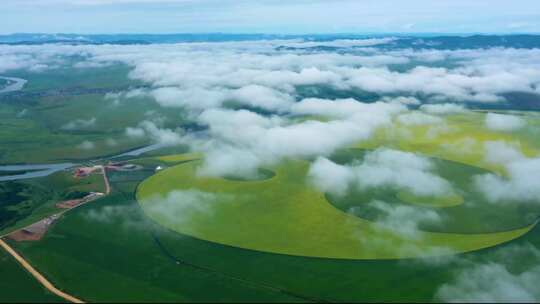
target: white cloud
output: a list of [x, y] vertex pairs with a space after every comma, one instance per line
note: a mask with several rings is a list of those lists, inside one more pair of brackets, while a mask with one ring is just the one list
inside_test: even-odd
[[182, 137], [180, 131], [176, 131], [169, 129], [159, 128], [155, 123], [151, 121], [145, 120], [140, 123], [138, 127], [135, 128], [131, 127], [126, 128], [126, 136], [134, 138], [139, 138], [147, 136], [151, 138], [156, 142], [162, 144], [166, 146], [171, 146], [179, 144], [183, 142]]
[[271, 88], [259, 85], [247, 85], [236, 90], [231, 93], [229, 98], [237, 102], [257, 108], [282, 112], [287, 110], [289, 106], [293, 103], [293, 98], [289, 95]]
[[163, 195], [156, 195], [151, 197], [145, 198], [143, 202], [146, 212], [150, 213], [153, 217], [162, 218], [167, 222], [182, 223], [189, 222], [195, 216], [212, 216], [215, 204], [229, 203], [232, 199], [230, 195], [205, 192], [193, 189], [186, 190], [176, 190]]
[[540, 298], [540, 292], [538, 291], [537, 284], [540, 279], [540, 265], [529, 270], [519, 274], [514, 274], [510, 272], [502, 264], [484, 264], [475, 266], [461, 274], [454, 283], [444, 285], [437, 291], [437, 298], [445, 301], [460, 302], [537, 302]]
[[505, 165], [511, 162], [524, 159], [525, 157], [521, 152], [520, 148], [519, 143], [513, 144], [503, 141], [488, 141], [484, 143], [485, 157], [485, 161], [489, 163]]
[[[86, 45], [0, 46], [0, 72], [18, 69], [40, 70], [71, 64], [65, 56], [81, 56], [87, 59], [75, 64], [82, 65], [105, 65], [120, 62], [130, 65], [134, 68], [130, 76], [150, 84], [157, 89], [163, 87], [176, 88], [178, 91], [156, 91], [156, 96], [168, 105], [176, 105], [176, 101], [168, 98], [168, 94], [183, 94], [180, 99], [188, 99], [193, 93], [215, 96], [198, 100], [194, 98], [187, 101], [179, 101], [180, 105], [184, 104], [194, 105], [212, 100], [217, 105], [222, 99], [221, 94], [248, 86], [257, 85], [276, 90], [284, 94], [293, 94], [297, 85], [325, 85], [341, 90], [360, 89], [383, 94], [428, 95], [435, 99], [460, 101], [493, 102], [504, 99], [499, 94], [512, 91], [535, 92], [540, 83], [540, 50], [531, 49], [441, 50], [386, 50], [371, 48], [362, 49], [354, 54], [339, 54], [332, 52], [277, 52], [275, 47], [289, 43], [308, 44], [312, 42], [282, 40], [237, 42], [160, 44], [149, 45]], [[427, 65], [399, 71], [391, 69], [390, 65], [407, 63], [412, 60], [430, 63], [434, 60], [450, 60], [457, 65], [452, 68], [440, 68]], [[353, 40], [357, 43], [365, 43], [360, 40]], [[436, 59], [423, 61], [427, 57]]]
[[383, 217], [377, 220], [377, 224], [381, 225], [385, 228], [409, 240], [418, 240], [424, 236], [419, 228], [419, 225], [428, 223], [432, 224], [440, 223], [442, 220], [441, 216], [433, 210], [414, 208], [410, 206], [400, 205], [394, 205], [380, 201], [374, 201], [369, 204], [383, 213]]
[[456, 258], [456, 273], [453, 279], [439, 287], [435, 295], [435, 301], [454, 302], [535, 302], [540, 301], [540, 293], [537, 287], [537, 283], [540, 278], [540, 251], [533, 245], [527, 243], [520, 245], [511, 245], [503, 246], [495, 251], [484, 255], [482, 261], [478, 261], [467, 258]]
[[388, 37], [384, 38], [358, 39], [340, 39], [328, 41], [308, 41], [304, 40], [296, 42], [290, 42], [283, 44], [290, 47], [306, 48], [313, 47], [319, 47], [323, 46], [328, 47], [340, 47], [344, 48], [349, 47], [361, 47], [372, 46], [391, 43], [397, 39], [395, 38]]
[[326, 193], [331, 193], [344, 196], [350, 187], [350, 183], [354, 178], [354, 172], [348, 168], [337, 164], [325, 158], [319, 157], [310, 167], [308, 174], [310, 182], [319, 190]]
[[69, 130], [86, 129], [95, 126], [96, 120], [95, 116], [91, 118], [87, 119], [78, 119], [71, 121], [68, 123], [62, 126], [61, 129], [65, 130]]
[[421, 106], [420, 109], [421, 110], [430, 114], [449, 114], [462, 113], [466, 111], [465, 107], [462, 105], [447, 103], [445, 104], [426, 104]]
[[[294, 123], [277, 116], [267, 117], [245, 110], [238, 111], [218, 109], [205, 110], [199, 117], [199, 122], [209, 126], [209, 135], [211, 139], [206, 145], [197, 146], [207, 152], [211, 156], [220, 154], [216, 152], [225, 149], [236, 152], [231, 155], [250, 155], [250, 162], [244, 162], [241, 157], [227, 160], [235, 163], [239, 166], [245, 166], [249, 165], [253, 167], [263, 164], [271, 164], [284, 158], [328, 155], [339, 148], [368, 138], [376, 128], [391, 123], [392, 115], [401, 108], [399, 106], [382, 103], [366, 105], [349, 100], [343, 103], [343, 107], [352, 107], [358, 110], [350, 113], [350, 118], [325, 122], [310, 120]], [[311, 100], [307, 103], [300, 102], [303, 113], [317, 113], [322, 109], [331, 107], [333, 101]], [[205, 166], [216, 163], [207, 157]], [[251, 168], [248, 172], [256, 172]], [[339, 115], [339, 110], [333, 114]], [[245, 150], [240, 154], [238, 150]]]
[[494, 113], [487, 113], [485, 120], [485, 124], [488, 129], [495, 131], [512, 131], [517, 130], [522, 128], [527, 124], [524, 120], [519, 117], [511, 115], [498, 114]]
[[145, 130], [144, 130], [141, 128], [126, 127], [126, 134], [128, 137], [135, 138], [140, 138], [145, 136]]
[[94, 143], [90, 141], [83, 141], [82, 143], [77, 146], [77, 148], [84, 150], [91, 150], [95, 148], [95, 143]]
[[434, 170], [433, 163], [428, 159], [412, 153], [386, 149], [379, 149], [365, 155], [364, 161], [360, 164], [348, 166], [335, 164], [329, 160], [322, 158], [313, 163], [309, 171], [312, 183], [322, 191], [338, 194], [342, 194], [351, 187], [362, 189], [367, 189], [381, 187], [390, 187], [407, 190], [417, 195], [424, 196], [437, 196], [446, 195], [453, 192], [451, 183], [431, 172]]
[[[518, 154], [512, 153], [511, 157], [516, 157], [516, 160], [510, 162], [505, 165], [508, 177], [504, 178], [494, 174], [487, 174], [475, 176], [474, 182], [476, 187], [490, 202], [497, 203], [521, 203], [540, 202], [540, 158], [521, 159]], [[502, 157], [507, 157], [506, 153]]]
[[333, 100], [314, 98], [308, 98], [292, 105], [290, 110], [292, 113], [299, 114], [316, 115], [337, 118], [364, 119], [369, 119], [371, 115], [375, 119], [383, 118], [384, 119], [389, 118], [389, 115], [397, 114], [406, 110], [406, 107], [393, 103], [375, 102], [377, 103], [363, 103], [351, 98], [347, 99], [341, 99]]
[[444, 120], [439, 117], [431, 115], [425, 114], [424, 113], [415, 111], [416, 112], [413, 112], [402, 114], [397, 117], [397, 121], [403, 124], [408, 126], [415, 125], [431, 125], [440, 124], [444, 122]]

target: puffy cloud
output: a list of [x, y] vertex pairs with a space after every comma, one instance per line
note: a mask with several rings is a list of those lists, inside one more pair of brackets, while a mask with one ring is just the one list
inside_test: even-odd
[[160, 105], [167, 107], [180, 107], [190, 109], [190, 110], [201, 111], [208, 108], [219, 107], [226, 98], [227, 96], [227, 92], [220, 90], [202, 89], [204, 88], [195, 87], [184, 89], [173, 87], [161, 87], [151, 91], [150, 94]]
[[474, 181], [476, 187], [490, 202], [497, 203], [521, 203], [540, 202], [540, 158], [521, 159], [517, 153], [505, 151], [498, 155], [502, 158], [510, 156], [517, 159], [506, 164], [506, 169], [508, 177], [503, 177], [493, 174], [487, 174], [475, 176]]
[[205, 162], [196, 173], [201, 176], [226, 176], [231, 175], [249, 178], [256, 178], [258, 174], [258, 168], [262, 162], [261, 159], [250, 151], [236, 148], [228, 146], [224, 146], [219, 149], [211, 149], [205, 156]]
[[[536, 302], [540, 300], [540, 292], [537, 287], [538, 280], [540, 280], [540, 251], [535, 247], [531, 245], [516, 246], [504, 247], [500, 249], [486, 261], [480, 263], [471, 261], [461, 261], [461, 266], [452, 282], [446, 283], [439, 287], [435, 296], [437, 301], [454, 302]], [[525, 262], [531, 266], [517, 271], [512, 269], [513, 261]]]
[[140, 128], [127, 127], [126, 130], [126, 134], [128, 137], [135, 138], [145, 137], [145, 133], [144, 129]]
[[[317, 42], [289, 40], [258, 41], [137, 45], [44, 45], [0, 46], [0, 72], [17, 69], [40, 70], [73, 64], [66, 58], [83, 57], [82, 61], [73, 63], [78, 67], [87, 66], [102, 66], [120, 62], [133, 67], [130, 77], [146, 82], [156, 88], [173, 86], [183, 92], [194, 90], [214, 92], [221, 92], [258, 84], [288, 94], [294, 93], [295, 86], [310, 85], [325, 85], [341, 90], [362, 90], [383, 94], [426, 95], [435, 99], [460, 101], [493, 102], [502, 100], [501, 93], [517, 91], [535, 93], [540, 83], [540, 49], [504, 49], [498, 48], [479, 50], [389, 50], [381, 48], [361, 48], [354, 51], [340, 54], [330, 51], [313, 52], [302, 50], [293, 51], [275, 50], [279, 46], [289, 43], [307, 46]], [[345, 45], [370, 43], [379, 39], [346, 41], [336, 40], [325, 43]], [[453, 64], [449, 68], [440, 68], [429, 64], [446, 59]], [[406, 68], [394, 69], [392, 65], [402, 65], [411, 62], [423, 64], [410, 69]]]
[[415, 111], [416, 112], [413, 112], [402, 114], [397, 117], [397, 121], [403, 124], [408, 126], [415, 125], [430, 125], [439, 124], [444, 122], [444, 120], [438, 117], [431, 115], [430, 115]]
[[517, 160], [521, 160], [525, 158], [525, 157], [520, 150], [519, 143], [515, 144], [510, 144], [504, 141], [488, 141], [484, 143], [485, 157], [485, 161], [489, 163], [495, 164], [499, 164], [504, 165]]
[[520, 129], [526, 125], [526, 122], [522, 119], [516, 116], [511, 115], [507, 115], [492, 113], [488, 113], [485, 118], [485, 124], [488, 129], [495, 131], [512, 131]]
[[540, 293], [537, 287], [537, 283], [540, 278], [540, 265], [529, 270], [519, 274], [513, 274], [501, 264], [483, 264], [475, 266], [468, 270], [461, 273], [454, 283], [446, 284], [441, 287], [436, 294], [438, 298], [445, 301], [460, 302], [537, 302], [540, 298]]
[[[267, 117], [245, 110], [235, 110], [214, 109], [206, 110], [199, 116], [198, 121], [209, 127], [208, 135], [212, 139], [202, 146], [195, 140], [199, 149], [205, 150], [208, 154], [202, 170], [209, 172], [224, 172], [217, 168], [215, 170], [207, 167], [222, 161], [212, 161], [211, 156], [218, 156], [220, 150], [224, 149], [234, 152], [228, 158], [228, 162], [234, 162], [237, 166], [230, 166], [231, 169], [241, 166], [252, 166], [247, 172], [255, 172], [255, 167], [262, 164], [270, 164], [284, 158], [328, 155], [337, 149], [368, 138], [376, 128], [391, 123], [393, 114], [402, 110], [401, 106], [382, 103], [368, 105], [349, 100], [344, 103], [324, 100], [310, 100], [305, 103], [300, 102], [298, 113], [319, 113], [326, 108], [330, 108], [335, 103], [346, 108], [351, 107], [356, 109], [348, 113], [349, 117], [343, 119], [324, 122], [312, 120], [303, 121], [298, 123], [292, 123], [282, 117], [274, 116]], [[243, 162], [243, 156], [250, 155], [249, 162]], [[345, 113], [339, 110], [333, 114], [339, 116]], [[239, 150], [246, 151], [241, 154]]]
[[118, 225], [123, 228], [126, 232], [130, 233], [150, 229], [152, 228], [141, 214], [139, 207], [134, 205], [114, 206], [108, 205], [90, 209], [83, 214], [85, 220], [99, 224], [113, 224]]
[[311, 182], [322, 191], [338, 194], [342, 194], [351, 187], [362, 189], [381, 187], [390, 187], [407, 190], [417, 195], [424, 196], [437, 196], [449, 194], [453, 191], [450, 183], [432, 172], [434, 170], [433, 163], [428, 159], [412, 153], [386, 149], [379, 149], [365, 155], [364, 161], [358, 165], [347, 166], [336, 164], [324, 158], [320, 158], [312, 164], [309, 173]]
[[257, 108], [282, 112], [287, 110], [289, 106], [293, 103], [293, 98], [289, 95], [271, 88], [258, 85], [249, 85], [240, 88], [232, 92], [229, 98], [236, 102]]
[[301, 48], [307, 48], [324, 46], [329, 47], [339, 47], [343, 48], [350, 47], [361, 47], [372, 46], [391, 43], [397, 39], [390, 37], [386, 37], [384, 38], [356, 39], [340, 39], [328, 41], [305, 41], [305, 40], [294, 42], [290, 42], [284, 43], [285, 46]]
[[369, 204], [375, 208], [381, 211], [383, 215], [381, 218], [377, 219], [377, 223], [387, 229], [409, 240], [416, 240], [421, 239], [423, 235], [418, 225], [429, 223], [432, 224], [440, 223], [442, 220], [441, 216], [436, 212], [432, 210], [414, 208], [410, 206], [400, 205], [394, 205], [380, 201], [374, 201]]
[[221, 204], [230, 202], [232, 198], [230, 195], [205, 192], [193, 189], [176, 190], [163, 195], [157, 195], [150, 197], [144, 199], [144, 206], [147, 212], [158, 218], [163, 218], [170, 222], [181, 223], [189, 221], [195, 216], [212, 216], [215, 204]]
[[413, 153], [384, 149], [379, 149], [366, 155], [364, 163], [356, 168], [359, 187], [372, 187], [391, 186], [408, 190], [417, 195], [430, 196], [434, 196], [447, 194], [451, 192], [452, 188], [450, 183], [444, 179], [431, 172], [434, 170], [433, 164], [430, 160]]
[[352, 118], [355, 116], [363, 116], [362, 119], [369, 119], [369, 115], [379, 119], [377, 117], [388, 118], [388, 114], [396, 114], [406, 110], [406, 108], [398, 104], [379, 102], [368, 104], [370, 103], [363, 103], [351, 98], [345, 99], [332, 100], [315, 98], [308, 98], [292, 105], [290, 112], [297, 114], [317, 115], [338, 118]]
[[91, 150], [95, 148], [95, 143], [91, 141], [83, 141], [82, 143], [77, 146], [77, 148], [84, 150]]
[[69, 122], [61, 127], [61, 129], [66, 130], [86, 129], [95, 126], [96, 120], [96, 119], [97, 118], [93, 117], [89, 119], [77, 119]]
[[430, 114], [450, 114], [461, 113], [466, 111], [465, 107], [462, 105], [447, 103], [443, 104], [426, 104], [421, 106], [420, 109], [421, 110]]
[[169, 129], [164, 129], [160, 128], [153, 122], [146, 120], [141, 122], [137, 128], [130, 127], [126, 128], [126, 135], [133, 138], [138, 138], [147, 136], [151, 138], [158, 143], [162, 144], [166, 146], [171, 146], [179, 144], [183, 142], [182, 137], [179, 133], [180, 132]]
[[354, 178], [354, 172], [347, 167], [339, 165], [325, 158], [319, 157], [310, 167], [308, 174], [309, 179], [314, 186], [321, 191], [327, 193], [331, 193], [339, 195], [344, 195], [348, 191], [351, 182]]

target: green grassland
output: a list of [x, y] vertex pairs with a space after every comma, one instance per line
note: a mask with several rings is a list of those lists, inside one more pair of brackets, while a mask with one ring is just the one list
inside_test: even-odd
[[47, 177], [37, 178], [21, 181], [0, 182], [0, 236], [33, 223], [45, 217], [60, 211], [54, 206], [57, 203], [68, 198], [71, 193], [78, 192], [88, 192], [93, 191], [104, 192], [104, 182], [101, 174], [93, 174], [84, 179], [75, 179], [70, 172], [65, 171], [61, 171]]
[[[159, 173], [142, 183], [137, 194], [143, 209], [150, 218], [172, 230], [201, 239], [238, 247], [291, 255], [352, 259], [387, 259], [434, 255], [451, 252], [465, 252], [493, 246], [521, 236], [532, 228], [540, 212], [539, 207], [523, 204], [511, 204], [493, 207], [471, 185], [474, 176], [492, 171], [502, 175], [506, 173], [502, 166], [485, 162], [484, 142], [501, 141], [513, 144], [526, 156], [537, 156], [537, 140], [532, 140], [537, 116], [533, 113], [522, 114], [532, 125], [531, 130], [502, 133], [487, 130], [484, 126], [484, 112], [445, 116], [445, 122], [436, 126], [407, 126], [398, 124], [379, 130], [372, 139], [356, 145], [365, 148], [389, 147], [433, 156], [437, 174], [451, 182], [457, 192], [445, 198], [418, 197], [392, 189], [357, 190], [338, 198], [318, 192], [305, 183], [309, 163], [304, 161], [287, 161], [274, 167], [275, 176], [265, 180], [244, 181], [227, 178], [205, 178], [195, 174], [200, 161], [186, 163]], [[382, 212], [367, 203], [377, 200], [410, 206], [420, 211], [424, 208], [435, 209], [444, 221], [436, 224], [420, 223], [421, 235], [412, 239], [397, 232], [382, 228], [376, 223]], [[168, 196], [181, 194], [194, 190], [217, 197], [212, 203], [202, 202], [185, 210], [181, 203], [173, 204]], [[362, 159], [364, 151], [350, 148], [334, 155], [334, 161], [344, 163]], [[173, 214], [176, 207], [179, 214]]]
[[[329, 204], [324, 195], [306, 184], [306, 176], [309, 164], [305, 161], [287, 161], [274, 168], [275, 176], [267, 180], [246, 182], [227, 179], [198, 177], [195, 173], [200, 161], [192, 161], [165, 170], [144, 181], [138, 189], [137, 196], [145, 213], [152, 219], [172, 230], [198, 238], [226, 245], [275, 253], [303, 256], [348, 259], [392, 259], [434, 255], [451, 252], [465, 252], [493, 246], [514, 239], [529, 231], [532, 225], [523, 228], [501, 232], [489, 233], [470, 233], [466, 234], [423, 232], [418, 239], [412, 239], [381, 227], [372, 222], [340, 211]], [[191, 190], [193, 189], [217, 195], [217, 201], [210, 204], [201, 201], [201, 208], [192, 207], [195, 211], [181, 208], [175, 213], [175, 206], [168, 206], [165, 213], [159, 206], [168, 201], [165, 197], [175, 190]], [[202, 208], [208, 208], [209, 212], [198, 212]]]
[[[28, 80], [23, 90], [25, 92], [33, 92], [52, 89], [73, 88], [121, 88], [131, 86], [140, 86], [144, 83], [126, 77], [132, 68], [125, 65], [116, 64], [110, 66], [95, 68], [78, 68], [67, 66], [50, 69], [45, 72], [36, 72], [20, 70], [9, 71], [9, 76], [22, 78]], [[75, 63], [78, 61], [75, 57], [70, 62]]]
[[[438, 259], [408, 260], [343, 260], [311, 258], [267, 253], [237, 248], [200, 240], [165, 229], [146, 218], [134, 197], [135, 188], [140, 181], [152, 174], [150, 168], [145, 175], [134, 177], [116, 173], [111, 175], [114, 192], [112, 196], [74, 210], [57, 223], [42, 242], [14, 244], [32, 264], [63, 289], [87, 301], [103, 302], [118, 301], [201, 302], [274, 302], [309, 301], [330, 302], [415, 301], [428, 302], [432, 301], [437, 288], [450, 280], [459, 265], [452, 260], [442, 263]], [[497, 247], [464, 254], [459, 257], [480, 262], [489, 259], [496, 250], [529, 243], [540, 247], [540, 227], [536, 227], [523, 237]], [[520, 266], [525, 267], [530, 264], [530, 260], [523, 260]]]
[[485, 152], [483, 144], [488, 141], [502, 141], [515, 146], [526, 156], [533, 157], [538, 155], [540, 150], [540, 117], [534, 112], [521, 112], [522, 116], [527, 122], [528, 127], [510, 132], [495, 132], [487, 129], [484, 124], [486, 114], [482, 112], [468, 112], [463, 114], [456, 114], [445, 117], [443, 124], [431, 125], [418, 125], [408, 126], [398, 123], [379, 129], [370, 139], [361, 142], [353, 147], [372, 149], [382, 146], [399, 150], [415, 152], [443, 159], [454, 161], [497, 172], [504, 175], [505, 171], [500, 165], [487, 163], [484, 160]]
[[[307, 186], [305, 180], [308, 163], [300, 160], [289, 161], [269, 169], [276, 174], [258, 182], [229, 179], [197, 179], [194, 174], [201, 154], [161, 155], [183, 153], [184, 147], [151, 152], [136, 162], [147, 167], [142, 171], [109, 174], [114, 191], [110, 196], [66, 213], [40, 242], [10, 243], [55, 284], [70, 293], [87, 301], [227, 302], [392, 301], [431, 301], [437, 288], [451, 278], [457, 265], [452, 262], [440, 263], [429, 255], [439, 255], [441, 248], [463, 253], [457, 256], [478, 261], [487, 260], [495, 250], [509, 246], [530, 243], [540, 246], [540, 228], [531, 226], [538, 211], [525, 209], [490, 210], [479, 208], [472, 213], [465, 214], [472, 196], [460, 193], [459, 197], [419, 198], [405, 192], [367, 193], [352, 193], [344, 199], [336, 200]], [[79, 160], [114, 154], [150, 143], [149, 139], [130, 139], [125, 136], [125, 127], [132, 126], [145, 119], [162, 118], [164, 127], [174, 128], [184, 121], [181, 111], [165, 111], [147, 98], [134, 99], [116, 104], [104, 99], [104, 93], [82, 93], [2, 100], [0, 111], [0, 163], [31, 163], [75, 159]], [[496, 133], [483, 128], [484, 112], [448, 115], [445, 130], [427, 126], [397, 126], [380, 129], [372, 139], [354, 146], [363, 149], [373, 149], [382, 146], [433, 156], [439, 172], [454, 182], [465, 181], [473, 174], [492, 171], [505, 175], [502, 166], [485, 163], [482, 144], [487, 140], [501, 140], [511, 143], [519, 142], [523, 154], [534, 157], [540, 149], [540, 120], [535, 113], [523, 113], [529, 127], [509, 133]], [[0, 228], [0, 235], [52, 214], [56, 200], [70, 191], [87, 191], [103, 188], [101, 176], [97, 175], [78, 184], [62, 173], [48, 177], [22, 182], [17, 203], [10, 206], [9, 226]], [[114, 90], [143, 85], [127, 77], [128, 67], [116, 65], [97, 69], [61, 69], [45, 73], [14, 72], [12, 76], [30, 80], [22, 92], [40, 92], [52, 88], [75, 89], [80, 88]], [[413, 240], [414, 251], [407, 250], [410, 240], [374, 225], [378, 214], [367, 207], [353, 215], [342, 212], [352, 207], [362, 207], [363, 197], [392, 198], [394, 203], [436, 211], [448, 217], [443, 227], [421, 226], [424, 231], [420, 240]], [[197, 189], [227, 197], [208, 214], [196, 214], [187, 221], [174, 221], [148, 207], [155, 202], [143, 200], [157, 194], [162, 196], [174, 190]], [[0, 270], [16, 284], [3, 280], [0, 287], [9, 290], [1, 300], [46, 302], [55, 300], [12, 261], [0, 255]], [[76, 119], [88, 119], [97, 118], [94, 125], [66, 130], [65, 125]], [[94, 149], [82, 149], [79, 145], [85, 141], [94, 142]], [[354, 151], [344, 159], [361, 158], [361, 153]], [[154, 175], [157, 164], [169, 168]], [[395, 260], [410, 257], [423, 257], [418, 260]], [[531, 262], [525, 259], [519, 267], [527, 267]], [[504, 213], [499, 224], [493, 218]], [[23, 292], [18, 286], [29, 286]], [[524, 219], [526, 213], [535, 215]]]
[[[404, 205], [413, 208], [419, 212], [429, 208], [440, 216], [441, 221], [436, 223], [421, 223], [420, 228], [427, 231], [461, 233], [489, 233], [514, 230], [534, 224], [540, 215], [540, 208], [535, 204], [504, 204], [494, 205], [490, 203], [479, 193], [474, 189], [473, 176], [489, 173], [487, 170], [457, 162], [434, 158], [431, 158], [436, 174], [452, 183], [455, 193], [441, 197], [418, 197], [409, 192], [387, 187], [381, 189], [377, 188], [368, 190], [362, 189], [353, 189], [343, 196], [327, 195], [328, 200], [336, 207], [345, 212], [353, 210], [352, 214], [371, 221], [376, 221], [383, 216], [382, 212], [368, 203], [378, 200], [390, 203], [394, 206]], [[346, 164], [361, 161], [366, 150], [354, 149], [345, 149], [336, 153], [332, 158], [336, 162]]]
[[[183, 122], [182, 111], [168, 111], [158, 106], [152, 99], [147, 97], [135, 98], [118, 102], [105, 98], [105, 93], [128, 89], [141, 84], [126, 77], [129, 71], [126, 66], [116, 65], [102, 69], [79, 69], [73, 68], [57, 70], [45, 73], [30, 73], [14, 72], [13, 75], [27, 79], [28, 83], [21, 92], [5, 95], [0, 101], [0, 143], [0, 163], [24, 163], [53, 162], [61, 160], [82, 160], [107, 155], [112, 155], [151, 143], [150, 138], [128, 138], [125, 133], [126, 127], [134, 127], [143, 120], [158, 120], [167, 128], [175, 128]], [[94, 145], [90, 147], [81, 146], [85, 142], [90, 142]], [[91, 122], [87, 124], [77, 124], [77, 120]], [[50, 88], [65, 91], [51, 93]]]
[[144, 170], [139, 177], [121, 173], [111, 173], [111, 181], [115, 190], [111, 196], [74, 210], [53, 228], [40, 243], [16, 243], [17, 248], [56, 284], [64, 287], [72, 293], [89, 301], [133, 301], [137, 302], [154, 301], [176, 302], [197, 301], [247, 302], [256, 299], [289, 302], [298, 299], [265, 287], [217, 273], [179, 264], [168, 255], [166, 249], [160, 246], [160, 238], [165, 236], [169, 239], [184, 239], [148, 221], [140, 210], [134, 198], [135, 188], [140, 180], [153, 173], [153, 169]]
[[17, 261], [4, 250], [0, 250], [0, 275], [3, 279], [0, 282], [0, 290], [2, 290], [0, 302], [7, 303], [22, 303], [55, 303], [61, 301], [61, 300], [41, 286], [38, 282], [17, 263]]

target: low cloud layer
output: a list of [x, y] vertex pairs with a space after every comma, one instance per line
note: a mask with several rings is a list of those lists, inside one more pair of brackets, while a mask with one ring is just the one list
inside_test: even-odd
[[435, 224], [439, 223], [443, 220], [438, 213], [432, 210], [414, 208], [410, 206], [402, 205], [394, 205], [380, 201], [375, 201], [370, 203], [371, 206], [382, 212], [383, 216], [377, 220], [377, 224], [408, 240], [418, 240], [422, 238], [422, 233], [419, 228], [419, 225], [424, 224]]
[[511, 115], [507, 115], [492, 113], [488, 113], [485, 119], [485, 123], [487, 128], [494, 131], [514, 131], [522, 128], [527, 124], [524, 120], [519, 117]]
[[506, 164], [505, 168], [507, 172], [508, 177], [503, 177], [493, 174], [487, 174], [476, 176], [474, 182], [477, 189], [492, 203], [510, 204], [515, 203], [540, 203], [540, 158], [522, 159], [517, 159]]
[[213, 209], [213, 205], [217, 204], [226, 203], [232, 199], [225, 195], [219, 195], [214, 193], [204, 192], [194, 189], [178, 190], [170, 192], [163, 196], [157, 195], [152, 197], [146, 198], [143, 202], [146, 212], [150, 214], [155, 218], [160, 218], [169, 223], [183, 223], [186, 221], [191, 221], [194, 217], [201, 216], [212, 216]]
[[[440, 286], [435, 295], [436, 301], [453, 302], [536, 302], [540, 300], [540, 291], [537, 287], [540, 276], [540, 251], [535, 247], [529, 244], [517, 245], [506, 246], [489, 255], [486, 261], [478, 262], [462, 259], [455, 276], [453, 280]], [[518, 263], [524, 264], [529, 267], [514, 267]]]
[[138, 127], [130, 127], [126, 128], [126, 136], [133, 138], [142, 138], [147, 137], [151, 138], [155, 142], [161, 144], [165, 146], [172, 146], [180, 144], [183, 142], [182, 137], [179, 131], [163, 128], [159, 128], [155, 123], [151, 121], [146, 120], [141, 122]]
[[312, 165], [309, 172], [310, 181], [321, 191], [342, 195], [350, 188], [365, 189], [381, 187], [391, 187], [397, 189], [409, 191], [420, 196], [440, 196], [452, 193], [452, 185], [447, 181], [434, 173], [434, 166], [430, 160], [424, 157], [411, 153], [386, 149], [379, 149], [366, 155], [363, 162], [357, 165], [346, 166], [337, 164], [325, 158], [318, 158]]

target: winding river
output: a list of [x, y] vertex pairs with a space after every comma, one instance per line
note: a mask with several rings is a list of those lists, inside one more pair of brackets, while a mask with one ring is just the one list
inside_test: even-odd
[[59, 171], [67, 169], [76, 165], [72, 163], [59, 163], [57, 164], [36, 164], [14, 165], [8, 165], [0, 166], [0, 171], [31, 171], [22, 174], [8, 175], [4, 176], [0, 176], [0, 181], [9, 181], [25, 179], [41, 177], [47, 176]]
[[[10, 181], [27, 179], [48, 176], [56, 172], [68, 169], [79, 164], [73, 163], [57, 163], [55, 164], [34, 164], [12, 165], [0, 165], [0, 173], [3, 172], [22, 171], [25, 173], [10, 175], [0, 176], [0, 182], [5, 181]], [[116, 155], [108, 158], [112, 159], [120, 157], [132, 157], [164, 147], [166, 145], [160, 144], [153, 144]]]
[[[5, 181], [10, 181], [42, 177], [48, 176], [56, 172], [68, 169], [77, 165], [74, 163], [57, 163], [55, 164], [34, 164], [12, 165], [0, 165], [0, 172], [24, 172], [24, 173], [0, 176], [0, 182]], [[0, 79], [8, 80], [8, 84], [4, 87], [0, 89], [0, 94], [18, 91], [24, 88], [24, 87], [28, 80], [14, 77], [0, 76]], [[138, 156], [144, 153], [152, 151], [164, 147], [164, 144], [154, 144], [143, 147], [118, 154], [108, 158], [113, 158], [133, 156]]]

